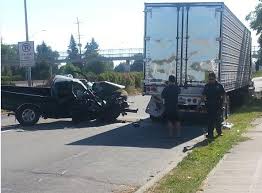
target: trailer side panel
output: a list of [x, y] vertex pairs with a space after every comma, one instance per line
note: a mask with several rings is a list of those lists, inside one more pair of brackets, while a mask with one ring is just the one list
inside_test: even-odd
[[221, 55], [222, 63], [221, 61], [220, 81], [224, 86], [226, 91], [230, 91], [238, 89], [249, 85], [250, 77], [251, 61], [251, 57], [250, 53], [251, 49], [251, 33], [237, 18], [226, 6], [224, 6], [222, 22], [222, 44]]

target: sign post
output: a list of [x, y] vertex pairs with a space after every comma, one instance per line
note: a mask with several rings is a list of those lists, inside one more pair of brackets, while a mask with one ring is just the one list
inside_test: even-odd
[[[26, 35], [26, 39], [27, 43], [29, 40], [28, 31], [28, 27], [27, 12], [27, 4], [26, 0], [24, 0], [24, 4], [25, 20], [25, 25]], [[27, 67], [28, 71], [27, 69], [28, 86], [30, 87], [32, 86], [31, 75], [31, 68], [32, 64], [31, 67], [29, 64]], [[20, 65], [21, 63], [21, 58], [20, 59]], [[21, 57], [21, 55], [19, 56]], [[34, 46], [33, 47], [34, 49]]]

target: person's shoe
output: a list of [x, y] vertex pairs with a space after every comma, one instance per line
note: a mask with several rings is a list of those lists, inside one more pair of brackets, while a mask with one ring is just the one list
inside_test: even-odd
[[218, 133], [219, 138], [221, 136], [223, 136], [223, 133]]

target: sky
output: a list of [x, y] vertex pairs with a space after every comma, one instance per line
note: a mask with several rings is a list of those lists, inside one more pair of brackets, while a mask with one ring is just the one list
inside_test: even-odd
[[[77, 39], [77, 30], [76, 19], [78, 16], [80, 23], [80, 27], [81, 41], [83, 46], [94, 37], [101, 49], [134, 48], [143, 48], [144, 20], [144, 2], [192, 2], [195, 0], [186, 0], [182, 1], [176, 0], [171, 1], [167, 0], [79, 0], [27, 0], [28, 21], [29, 31], [29, 39], [35, 41], [35, 44], [39, 44], [44, 40], [54, 50], [61, 52], [66, 52], [71, 33]], [[17, 42], [25, 40], [25, 28], [23, 0], [0, 0], [0, 31], [3, 43], [10, 44], [16, 44]], [[245, 18], [248, 13], [253, 10], [258, 2], [258, 0], [224, 0], [225, 3], [236, 16], [249, 28], [249, 25]], [[252, 30], [252, 35], [253, 45], [258, 45], [256, 33]], [[206, 0], [200, 0], [202, 3]], [[213, 0], [207, 0], [210, 2]]]

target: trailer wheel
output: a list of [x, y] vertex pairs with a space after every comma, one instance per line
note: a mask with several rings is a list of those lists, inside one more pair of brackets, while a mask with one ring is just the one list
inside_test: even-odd
[[31, 105], [25, 105], [21, 107], [17, 110], [17, 111], [15, 115], [19, 123], [23, 126], [31, 126], [37, 123], [40, 117], [40, 113], [38, 107]]
[[227, 101], [223, 109], [223, 115], [222, 113], [223, 117], [223, 121], [225, 121], [228, 117], [230, 114], [230, 108], [231, 108], [230, 104], [230, 100], [229, 96], [227, 96], [226, 101]]

